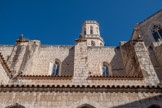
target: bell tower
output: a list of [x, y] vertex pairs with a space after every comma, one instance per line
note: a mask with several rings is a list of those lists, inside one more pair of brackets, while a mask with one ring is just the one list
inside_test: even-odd
[[100, 35], [99, 25], [97, 21], [92, 20], [88, 20], [83, 23], [82, 24], [82, 31], [81, 35], [83, 39], [87, 40], [87, 46], [104, 46], [104, 42], [101, 36]]

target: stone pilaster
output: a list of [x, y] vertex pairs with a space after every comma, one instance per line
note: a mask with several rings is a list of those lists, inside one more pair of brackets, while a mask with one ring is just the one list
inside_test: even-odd
[[120, 48], [122, 56], [124, 66], [124, 70], [125, 70], [127, 76], [142, 76], [142, 73], [140, 68], [139, 65], [137, 58], [135, 53], [134, 48], [132, 44], [133, 44], [132, 41], [128, 41], [130, 42], [120, 42]]
[[8, 64], [10, 68], [13, 73], [14, 74], [18, 73], [22, 62], [26, 51], [26, 48], [28, 44], [28, 42], [18, 42], [20, 43], [16, 43], [16, 45], [14, 47], [10, 57], [9, 56]]
[[25, 71], [31, 71], [32, 65], [34, 60], [32, 60], [36, 57], [38, 50], [38, 49], [40, 46], [40, 41], [35, 41], [37, 40], [32, 41], [24, 40], [22, 36], [18, 39], [20, 40], [17, 40], [12, 52], [10, 58], [9, 56], [8, 64], [13, 74], [15, 75], [23, 73]]
[[87, 56], [87, 49], [86, 40], [76, 40], [75, 50], [74, 55], [74, 76], [73, 81], [76, 83], [81, 84], [85, 82], [88, 76]]
[[153, 85], [157, 85], [159, 82], [159, 80], [156, 73], [150, 58], [149, 55], [148, 49], [146, 47], [143, 41], [133, 41], [134, 45], [133, 43], [135, 53], [138, 61], [139, 63], [139, 65], [144, 77], [144, 81], [146, 84]]
[[121, 48], [122, 56], [124, 63], [126, 74], [130, 76], [139, 76], [143, 75], [144, 79], [144, 83], [147, 85], [155, 85], [159, 83], [159, 80], [156, 73], [150, 58], [149, 55], [149, 53], [143, 41], [139, 39], [140, 40], [132, 40], [128, 42], [122, 42], [120, 48]]
[[153, 50], [155, 54], [157, 60], [160, 66], [160, 67], [162, 71], [162, 41], [158, 42], [154, 42], [153, 45]]

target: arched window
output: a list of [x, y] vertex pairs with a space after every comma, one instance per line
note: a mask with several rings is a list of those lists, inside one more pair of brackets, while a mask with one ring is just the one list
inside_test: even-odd
[[95, 46], [95, 42], [93, 41], [91, 41], [91, 46]]
[[109, 76], [109, 69], [107, 64], [103, 63], [102, 70], [102, 75], [105, 76]]
[[156, 42], [157, 41], [159, 40], [162, 39], [162, 27], [159, 25], [153, 25], [152, 29], [151, 30], [153, 36]]
[[60, 63], [57, 61], [55, 61], [55, 63], [53, 65], [52, 75], [59, 75]]
[[84, 35], [86, 35], [86, 28], [84, 28]]
[[94, 27], [90, 26], [90, 34], [93, 34], [93, 28]]

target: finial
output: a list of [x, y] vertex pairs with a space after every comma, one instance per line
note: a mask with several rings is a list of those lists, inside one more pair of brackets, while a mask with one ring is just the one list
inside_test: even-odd
[[19, 39], [21, 41], [23, 41], [23, 35], [22, 33]]
[[23, 34], [21, 34], [19, 39], [15, 41], [18, 42], [28, 42], [28, 40], [26, 40], [23, 38]]
[[135, 30], [139, 30], [139, 24], [137, 23], [134, 28]]
[[82, 40], [82, 35], [80, 33], [80, 38], [78, 39]]

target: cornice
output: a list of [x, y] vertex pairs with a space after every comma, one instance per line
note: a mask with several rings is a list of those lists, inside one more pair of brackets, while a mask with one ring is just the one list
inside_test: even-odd
[[97, 24], [99, 27], [99, 23], [97, 21], [93, 20], [87, 20], [81, 24], [83, 25], [82, 26], [86, 24]]
[[72, 78], [72, 76], [59, 76], [58, 74], [58, 76], [44, 75], [18, 75], [17, 78], [20, 79], [28, 79], [28, 80], [32, 79], [45, 80], [71, 80]]
[[143, 76], [103, 76], [95, 75], [91, 75], [93, 76], [89, 76], [88, 79], [95, 80], [143, 80]]
[[155, 92], [162, 93], [162, 86], [156, 85], [158, 86], [148, 86], [140, 85], [142, 86], [138, 85], [136, 86], [132, 85], [134, 86], [126, 85], [110, 85], [112, 86], [108, 85], [90, 85], [92, 86], [86, 85], [0, 85], [0, 92], [25, 92], [23, 91], [28, 92], [151, 92], [151, 93]]
[[[19, 75], [15, 78], [21, 79], [24, 80], [22, 79], [27, 80], [72, 80], [73, 76], [58, 76], [44, 75]], [[88, 79], [89, 80], [143, 80], [143, 76], [106, 76], [92, 75], [93, 76], [89, 76]]]
[[104, 43], [103, 39], [101, 38], [103, 37], [92, 37], [86, 36], [85, 39], [98, 39]]

